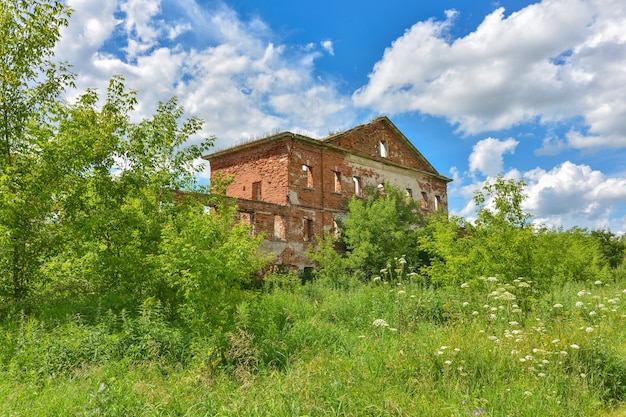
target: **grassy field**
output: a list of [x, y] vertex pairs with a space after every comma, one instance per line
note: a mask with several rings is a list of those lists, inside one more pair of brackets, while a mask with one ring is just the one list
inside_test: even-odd
[[167, 312], [156, 303], [147, 302], [136, 312], [112, 313], [95, 308], [80, 315], [35, 317], [23, 315], [6, 319], [0, 334], [0, 416], [359, 416], [623, 416], [626, 393], [626, 283], [595, 283], [568, 285], [536, 299], [531, 297], [533, 283], [520, 280], [503, 286], [496, 277], [484, 278], [454, 288], [438, 289], [422, 287], [419, 282], [352, 282], [339, 289], [318, 282], [301, 286], [288, 278], [275, 280], [238, 305], [231, 328], [188, 327], [167, 320]]

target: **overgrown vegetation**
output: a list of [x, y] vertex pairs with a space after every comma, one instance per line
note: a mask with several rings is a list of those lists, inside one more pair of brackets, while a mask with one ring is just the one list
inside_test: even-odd
[[251, 236], [246, 225], [234, 223], [234, 207], [219, 194], [224, 181], [214, 181], [210, 195], [195, 183], [193, 161], [212, 144], [210, 139], [194, 147], [185, 144], [200, 127], [199, 119], [181, 120], [182, 110], [173, 99], [160, 105], [153, 117], [138, 123], [129, 122], [136, 98], [114, 77], [104, 98], [89, 90], [72, 105], [59, 100], [63, 89], [71, 87], [71, 76], [65, 67], [51, 64], [52, 49], [70, 12], [59, 2], [10, 0], [0, 4], [0, 74], [3, 83], [0, 110], [0, 416], [312, 415], [543, 416], [617, 415], [626, 400], [626, 271], [624, 239], [607, 230], [553, 230], [530, 225], [530, 215], [522, 210], [524, 183], [498, 177], [475, 196], [479, 208], [475, 224], [439, 213], [425, 219], [405, 194], [386, 183], [384, 192], [370, 190], [368, 199], [353, 199], [339, 237], [324, 236], [311, 256], [320, 264], [312, 281], [303, 284], [297, 274], [268, 274], [260, 284], [253, 276], [266, 261], [258, 252], [261, 236]]

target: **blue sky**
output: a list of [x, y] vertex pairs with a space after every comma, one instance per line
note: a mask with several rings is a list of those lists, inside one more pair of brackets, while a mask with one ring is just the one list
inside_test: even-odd
[[450, 212], [471, 219], [475, 214], [471, 195], [488, 180], [499, 174], [527, 182], [525, 208], [534, 215], [534, 222], [548, 226], [606, 228], [619, 233], [626, 232], [626, 30], [626, 4], [621, 0], [567, 0], [476, 2], [444, 0], [431, 2], [402, 0], [373, 1], [193, 0], [66, 0], [75, 11], [56, 51], [57, 57], [74, 65], [78, 90], [68, 93], [69, 100], [88, 87], [104, 91], [109, 78], [116, 73], [125, 77], [128, 87], [138, 90], [137, 118], [150, 116], [158, 102], [176, 95], [188, 113], [206, 120], [202, 135], [216, 137], [216, 149], [227, 147], [244, 140], [286, 130], [319, 138], [386, 114], [442, 174], [455, 179], [449, 186]]

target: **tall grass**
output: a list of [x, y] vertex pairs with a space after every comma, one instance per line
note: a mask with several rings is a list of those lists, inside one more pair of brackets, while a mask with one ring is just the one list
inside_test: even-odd
[[449, 289], [424, 287], [416, 276], [345, 285], [341, 290], [317, 281], [300, 287], [290, 276], [269, 278], [267, 287], [239, 305], [231, 326], [191, 330], [167, 320], [160, 305], [149, 300], [134, 312], [102, 312], [88, 319], [72, 315], [56, 321], [23, 315], [3, 322], [0, 335], [0, 416], [108, 416], [125, 415], [250, 416], [337, 415], [416, 416], [575, 416], [606, 415], [626, 401], [626, 286], [625, 282], [569, 284], [532, 299], [532, 283], [522, 280], [502, 285], [497, 277], [487, 277]]

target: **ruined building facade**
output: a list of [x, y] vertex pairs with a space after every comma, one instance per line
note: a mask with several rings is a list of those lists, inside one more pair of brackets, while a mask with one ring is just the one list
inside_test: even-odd
[[421, 203], [424, 214], [438, 210], [447, 210], [447, 184], [451, 180], [440, 174], [387, 117], [380, 117], [370, 122], [320, 140], [288, 132], [281, 133], [205, 156], [210, 163], [212, 177], [217, 174], [232, 175], [234, 181], [227, 187], [227, 196], [237, 198], [240, 219], [252, 226], [253, 233], [265, 234], [264, 249], [275, 254], [275, 263], [291, 269], [302, 269], [313, 265], [304, 254], [314, 242], [314, 236], [336, 229], [337, 220], [345, 217], [347, 204], [353, 196], [362, 197], [364, 186], [389, 183], [405, 190], [408, 195]]

